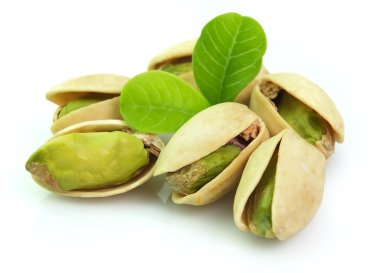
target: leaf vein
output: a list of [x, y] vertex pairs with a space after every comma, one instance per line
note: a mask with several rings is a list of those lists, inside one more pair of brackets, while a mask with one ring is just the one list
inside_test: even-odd
[[243, 51], [243, 52], [239, 54], [231, 55], [231, 59], [239, 57], [250, 54], [250, 53], [255, 52], [259, 52], [261, 51], [257, 48], [253, 48], [247, 51]]
[[223, 67], [223, 64], [221, 63], [216, 59], [215, 58], [208, 50], [207, 47], [206, 48], [202, 42], [201, 44], [206, 54], [208, 54], [208, 55], [212, 60], [214, 63], [222, 67]]
[[258, 34], [255, 35], [249, 38], [237, 41], [236, 44], [243, 44], [243, 43], [256, 40], [258, 38]]
[[234, 35], [229, 31], [224, 22], [223, 20], [221, 23], [221, 24], [228, 36], [232, 39], [234, 39], [235, 35]]
[[[227, 62], [222, 75], [220, 83], [219, 90], [223, 90], [223, 88], [226, 76], [227, 69], [230, 63], [231, 59], [229, 58], [227, 58]], [[234, 48], [234, 45], [238, 36], [239, 30], [242, 24], [243, 19], [242, 21], [241, 19], [238, 28], [237, 26], [237, 31], [236, 31], [234, 36], [233, 38], [232, 45], [229, 49], [228, 57], [229, 55], [230, 57]], [[222, 101], [221, 100], [221, 98], [222, 92], [219, 92], [218, 95], [218, 102]]]
[[212, 76], [214, 78], [218, 80], [218, 77], [209, 70], [203, 63], [204, 62], [198, 62], [198, 63], [202, 68], [204, 71], [205, 72]]
[[235, 73], [230, 74], [231, 77], [236, 76], [234, 75], [239, 74], [244, 71], [250, 69], [254, 67], [254, 65], [249, 65], [247, 66], [246, 66], [242, 68], [237, 71], [233, 72]]
[[[210, 33], [207, 33], [208, 37], [210, 40], [216, 52], [220, 54], [219, 55], [224, 59], [225, 62], [227, 59], [224, 55], [220, 50]], [[202, 42], [201, 45], [203, 45], [203, 48], [206, 48]], [[215, 32], [215, 35], [218, 36], [218, 34], [219, 33]], [[219, 38], [218, 39], [219, 41]]]
[[151, 110], [163, 110], [171, 112], [177, 112], [185, 114], [192, 114], [193, 112], [194, 111], [189, 111], [185, 110], [182, 108], [178, 108], [172, 107], [174, 108], [161, 106], [150, 105], [148, 106], [144, 104], [136, 104], [131, 106], [131, 109], [136, 108], [141, 109], [139, 108]]

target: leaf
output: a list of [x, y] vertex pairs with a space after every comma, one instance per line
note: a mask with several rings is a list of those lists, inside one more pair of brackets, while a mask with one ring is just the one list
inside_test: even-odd
[[208, 107], [209, 104], [202, 94], [190, 85], [179, 78], [166, 72], [160, 71], [149, 71], [138, 75], [128, 81], [125, 85], [121, 93], [120, 102], [120, 111], [122, 116], [130, 127], [141, 132], [158, 133], [169, 133], [174, 132], [196, 113]]
[[266, 50], [266, 38], [265, 33], [260, 24], [252, 18], [243, 16], [236, 13], [226, 13], [216, 17], [208, 23], [203, 29], [201, 35], [196, 44], [193, 54], [193, 71], [196, 82], [201, 91], [211, 104], [215, 104], [228, 101], [233, 101], [241, 90], [249, 84], [260, 71], [262, 64], [262, 58]]

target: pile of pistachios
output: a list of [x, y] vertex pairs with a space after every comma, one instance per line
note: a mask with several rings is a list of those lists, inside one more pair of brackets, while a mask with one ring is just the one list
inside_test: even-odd
[[[262, 237], [286, 240], [306, 226], [319, 208], [323, 194], [326, 161], [334, 151], [336, 142], [344, 142], [344, 123], [332, 100], [320, 87], [304, 77], [293, 73], [271, 73], [261, 64], [266, 46], [266, 38], [260, 25], [251, 18], [228, 12], [215, 18], [206, 25], [198, 39], [180, 43], [161, 52], [150, 60], [147, 71], [130, 79], [123, 76], [108, 74], [87, 75], [65, 81], [47, 92], [46, 98], [58, 106], [53, 116], [52, 137], [32, 154], [26, 163], [26, 168], [39, 185], [56, 194], [75, 197], [104, 197], [127, 192], [148, 181], [151, 177], [165, 174], [167, 182], [172, 190], [172, 199], [174, 203], [200, 206], [214, 202], [232, 190], [236, 190], [233, 209], [235, 223], [238, 228]], [[157, 133], [173, 133], [165, 147]]]

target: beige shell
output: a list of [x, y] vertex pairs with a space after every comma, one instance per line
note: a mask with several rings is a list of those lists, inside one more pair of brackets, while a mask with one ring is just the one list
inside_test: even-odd
[[275, 135], [285, 128], [290, 128], [289, 124], [281, 117], [273, 106], [270, 100], [262, 94], [260, 87], [261, 83], [270, 82], [280, 87], [294, 97], [315, 111], [330, 125], [334, 132], [334, 138], [339, 142], [343, 142], [344, 138], [344, 122], [331, 98], [317, 85], [304, 77], [293, 73], [275, 73], [264, 76], [260, 85], [256, 85], [252, 93], [250, 103], [250, 108], [260, 116], [266, 124], [271, 135]]
[[[93, 190], [58, 191], [48, 187], [46, 184], [40, 182], [36, 176], [32, 176], [35, 181], [40, 185], [50, 191], [61, 195], [75, 197], [105, 197], [120, 194], [131, 190], [141, 185], [150, 179], [153, 175], [154, 166], [155, 166], [157, 158], [152, 155], [149, 163], [141, 173], [126, 183], [109, 188]], [[66, 128], [53, 135], [51, 139], [63, 135], [76, 132], [76, 133], [91, 132], [98, 132], [117, 131], [125, 129], [130, 130], [125, 122], [118, 120], [99, 120], [95, 121], [89, 121], [76, 124]], [[163, 149], [164, 145], [160, 138], [154, 135], [133, 133], [137, 137], [154, 145], [159, 149]]]
[[110, 74], [96, 74], [92, 75], [88, 75], [75, 78], [66, 81], [54, 87], [46, 93], [46, 98], [51, 101], [61, 106], [62, 106], [75, 99], [82, 97], [87, 94], [92, 93], [97, 93], [108, 94], [118, 96], [126, 82], [127, 82], [128, 78], [123, 76]]
[[[172, 62], [177, 59], [192, 57], [193, 50], [195, 46], [197, 39], [191, 39], [193, 40], [188, 40], [173, 46], [164, 50], [151, 59], [148, 66], [148, 70], [155, 70], [160, 68], [163, 64]], [[192, 71], [179, 75], [179, 79], [180, 78], [189, 83], [194, 87], [197, 88], [194, 77]]]
[[54, 133], [55, 133], [71, 125], [78, 123], [87, 121], [104, 120], [112, 119], [119, 120], [123, 120], [123, 119], [120, 113], [120, 96], [98, 102], [85, 107], [80, 108], [73, 111], [58, 119], [57, 117], [61, 108], [60, 106], [54, 114], [53, 123], [50, 129]]
[[[46, 95], [49, 100], [60, 105], [54, 113], [53, 122], [50, 130], [55, 133], [71, 125], [81, 122], [93, 120], [99, 120], [116, 119], [123, 120], [119, 108], [119, 95], [128, 78], [123, 76], [108, 74], [94, 74], [75, 78], [64, 82], [50, 90]], [[98, 102], [75, 110], [58, 119], [58, 115], [64, 105], [73, 100], [91, 93], [97, 93], [106, 95], [103, 101]]]
[[191, 39], [193, 40], [188, 40], [175, 45], [162, 51], [150, 60], [148, 67], [148, 70], [154, 70], [158, 69], [163, 63], [171, 62], [170, 61], [182, 58], [191, 57], [197, 40], [195, 39]]
[[271, 211], [272, 217], [272, 228], [276, 237], [281, 240], [285, 240], [299, 231], [307, 225], [315, 214], [319, 207], [323, 196], [323, 192], [325, 177], [325, 165], [326, 161], [323, 155], [313, 146], [297, 135], [293, 129], [286, 129], [262, 144], [257, 150], [253, 152], [248, 161], [245, 168], [240, 182], [236, 192], [233, 206], [234, 220], [238, 228], [244, 231], [249, 231], [246, 213], [247, 202], [261, 178], [277, 146], [279, 146], [276, 176], [275, 177], [275, 185]]
[[226, 102], [212, 106], [200, 112], [194, 116], [177, 131], [170, 140], [166, 147], [161, 153], [157, 163], [154, 175], [159, 175], [164, 173], [173, 172], [202, 158], [224, 145], [255, 122], [260, 129], [259, 134], [239, 155], [225, 170], [195, 193], [186, 196], [173, 192], [172, 198], [175, 203], [181, 204], [202, 205], [210, 203], [215, 201], [237, 185], [244, 167], [245, 163], [252, 151], [256, 149], [259, 144], [268, 138], [268, 133], [265, 125], [257, 115], [250, 110], [244, 105], [231, 102]]

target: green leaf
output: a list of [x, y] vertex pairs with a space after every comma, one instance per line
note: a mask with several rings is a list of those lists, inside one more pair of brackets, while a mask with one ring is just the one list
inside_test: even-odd
[[209, 104], [202, 94], [195, 89], [189, 84], [177, 77], [166, 72], [160, 71], [149, 71], [138, 75], [128, 81], [121, 92], [120, 103], [120, 111], [122, 116], [131, 128], [142, 132], [159, 133], [169, 133], [174, 132], [196, 113], [208, 107]]
[[201, 91], [211, 104], [234, 100], [240, 91], [250, 83], [260, 71], [262, 64], [262, 58], [266, 50], [266, 38], [264, 30], [258, 22], [249, 17], [242, 16], [236, 13], [227, 13], [218, 16], [205, 25], [202, 31], [201, 35], [196, 44], [193, 54], [193, 69], [196, 82]]

